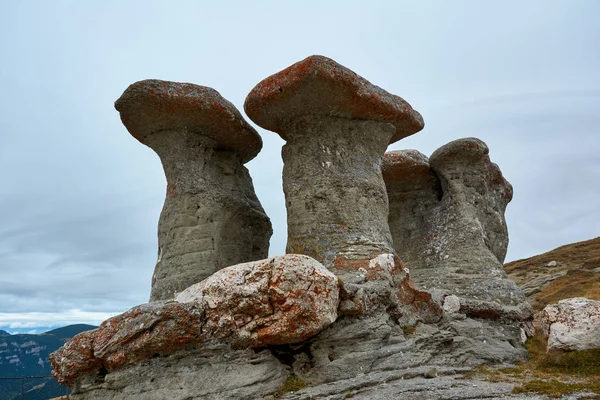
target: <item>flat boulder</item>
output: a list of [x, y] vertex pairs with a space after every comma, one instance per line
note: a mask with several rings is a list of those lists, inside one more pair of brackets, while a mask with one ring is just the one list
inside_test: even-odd
[[561, 300], [556, 304], [549, 305], [545, 307], [541, 314], [542, 333], [548, 338], [547, 349], [574, 350], [584, 350], [600, 348], [600, 301], [580, 297]]
[[104, 321], [98, 329], [79, 334], [50, 356], [54, 376], [61, 384], [71, 386], [83, 375], [96, 374], [102, 368], [109, 372], [158, 356], [165, 356], [179, 351], [225, 344], [229, 344], [237, 348], [244, 348], [297, 343], [316, 335], [336, 320], [339, 301], [338, 279], [317, 261], [307, 256], [290, 254], [224, 268], [203, 281], [190, 287], [177, 295], [174, 300], [152, 302], [137, 306], [126, 312]]

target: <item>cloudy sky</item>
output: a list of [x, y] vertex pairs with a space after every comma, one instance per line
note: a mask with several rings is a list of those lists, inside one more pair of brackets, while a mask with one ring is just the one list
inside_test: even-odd
[[[95, 323], [147, 300], [156, 256], [156, 225], [164, 198], [165, 178], [157, 155], [128, 135], [112, 105], [130, 83], [149, 78], [188, 82], [213, 87], [241, 110], [246, 95], [258, 81], [314, 53], [332, 58], [390, 92], [402, 96], [424, 115], [426, 129], [393, 145], [391, 149], [415, 148], [428, 155], [441, 145], [461, 137], [476, 136], [489, 144], [491, 156], [514, 186], [515, 196], [507, 211], [510, 239], [508, 260], [531, 256], [567, 243], [593, 238], [600, 234], [600, 50], [599, 0], [533, 1], [319, 1], [286, 2], [280, 1], [0, 1], [0, 233], [0, 330], [28, 331], [80, 322]], [[259, 127], [265, 146], [257, 158], [248, 164], [259, 197], [274, 226], [271, 254], [283, 254], [286, 240], [285, 211], [281, 182], [280, 137]]]

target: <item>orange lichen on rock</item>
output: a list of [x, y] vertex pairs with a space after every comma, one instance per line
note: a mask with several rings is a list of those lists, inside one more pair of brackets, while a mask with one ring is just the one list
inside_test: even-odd
[[382, 172], [383, 178], [387, 185], [399, 184], [403, 186], [412, 187], [416, 187], [437, 182], [437, 178], [430, 166], [428, 158], [423, 154], [416, 150], [399, 150], [385, 153], [382, 168]]
[[235, 151], [240, 154], [243, 163], [253, 159], [262, 148], [262, 140], [254, 128], [248, 124], [234, 105], [224, 98], [213, 88], [193, 84], [150, 79], [137, 82], [129, 86], [115, 104], [115, 108], [120, 112], [121, 120], [131, 134], [143, 144], [149, 135], [163, 131], [186, 130], [190, 133], [203, 135], [215, 141], [215, 148]]
[[317, 55], [313, 55], [263, 80], [250, 92], [245, 101], [244, 108], [248, 116], [261, 127], [277, 132], [285, 139], [285, 134], [281, 128], [291, 120], [305, 115], [314, 115], [386, 122], [394, 125], [395, 131], [390, 144], [423, 129], [424, 123], [420, 114], [411, 107], [409, 103], [398, 96], [391, 94], [329, 58]]
[[54, 376], [62, 384], [71, 386], [81, 374], [97, 372], [102, 366], [108, 371], [113, 371], [157, 355], [168, 355], [180, 350], [201, 347], [208, 344], [227, 343], [236, 347], [258, 347], [301, 342], [317, 334], [336, 320], [339, 301], [339, 290], [338, 279], [317, 261], [303, 255], [286, 255], [229, 267], [217, 272], [207, 279], [181, 292], [174, 301], [160, 301], [143, 304], [103, 322], [98, 329], [79, 334], [50, 356]]

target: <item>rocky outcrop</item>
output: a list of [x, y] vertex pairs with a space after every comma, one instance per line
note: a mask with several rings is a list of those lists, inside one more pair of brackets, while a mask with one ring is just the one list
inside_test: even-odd
[[536, 314], [542, 311], [547, 305], [555, 304], [562, 299], [577, 297], [583, 297], [600, 301], [597, 290], [600, 285], [600, 237], [588, 240], [564, 245], [545, 253], [528, 258], [514, 261], [507, 264], [503, 267], [510, 278], [516, 282], [526, 295]]
[[460, 312], [469, 316], [512, 321], [531, 321], [532, 313], [521, 290], [507, 276], [502, 267], [508, 243], [508, 237], [504, 213], [506, 206], [512, 197], [512, 187], [503, 177], [497, 165], [490, 161], [488, 147], [480, 140], [473, 138], [455, 140], [435, 151], [430, 159], [415, 150], [403, 150], [386, 153], [383, 170], [390, 201], [390, 212], [389, 221], [395, 248], [410, 270], [415, 282], [442, 298], [450, 293], [460, 298]]
[[157, 356], [168, 356], [180, 350], [217, 347], [225, 344], [237, 348], [252, 348], [301, 342], [315, 335], [336, 320], [339, 300], [338, 280], [335, 276], [316, 261], [304, 255], [288, 255], [229, 267], [219, 271], [206, 280], [180, 293], [175, 301], [159, 301], [141, 305], [103, 322], [98, 329], [82, 333], [50, 356], [54, 375], [61, 384], [72, 385], [84, 375], [94, 375], [110, 373]]
[[541, 313], [541, 317], [542, 333], [548, 338], [547, 349], [574, 350], [600, 349], [600, 301], [592, 300], [584, 298], [571, 298], [560, 300], [557, 304], [547, 305]]
[[157, 80], [146, 80], [132, 84], [114, 104], [125, 126], [136, 139], [153, 149], [161, 158], [167, 181], [167, 190], [165, 202], [158, 225], [158, 259], [152, 281], [151, 300], [172, 299], [175, 294], [204, 279], [220, 269], [231, 265], [267, 258], [272, 227], [255, 193], [249, 173], [243, 164], [255, 157], [262, 147], [261, 137], [244, 119], [236, 108], [213, 89], [188, 83], [169, 82]]
[[[379, 398], [374, 388], [392, 396], [405, 396], [412, 391], [398, 383], [406, 377], [435, 379], [441, 375], [457, 374], [482, 363], [509, 363], [525, 359], [520, 324], [530, 316], [521, 294], [498, 269], [507, 247], [503, 212], [512, 190], [488, 156], [486, 145], [475, 139], [453, 142], [434, 153], [431, 161], [416, 151], [394, 153], [381, 170], [386, 146], [423, 128], [423, 119], [405, 100], [388, 93], [330, 59], [314, 55], [260, 82], [246, 98], [245, 111], [258, 125], [278, 133], [285, 140], [283, 182], [288, 214], [288, 253], [296, 253], [219, 269], [236, 258], [249, 257], [247, 243], [257, 252], [271, 231], [253, 191], [242, 164], [256, 155], [261, 146], [254, 133], [231, 105], [209, 88], [151, 80], [133, 85], [116, 104], [130, 133], [161, 155], [169, 187], [159, 229], [159, 256], [152, 298], [166, 299], [145, 304], [104, 322], [97, 330], [79, 336], [51, 356], [58, 381], [74, 386], [74, 399], [214, 399], [259, 398], [274, 393], [288, 377], [302, 380], [310, 386], [291, 398], [347, 398], [348, 386], [363, 390], [368, 398]], [[428, 291], [415, 285], [399, 253]], [[216, 224], [205, 230], [202, 215]], [[395, 389], [381, 387], [393, 381]]]

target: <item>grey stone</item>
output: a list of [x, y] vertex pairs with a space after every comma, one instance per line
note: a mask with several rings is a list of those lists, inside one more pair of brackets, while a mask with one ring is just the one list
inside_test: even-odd
[[243, 164], [256, 156], [262, 146], [261, 138], [231, 103], [224, 99], [213, 89], [187, 83], [146, 80], [132, 84], [115, 103], [124, 124], [134, 137], [154, 150], [160, 157], [167, 180], [167, 195], [158, 226], [158, 259], [152, 281], [151, 300], [171, 299], [177, 293], [209, 276], [220, 269], [232, 265], [266, 258], [272, 231], [271, 224], [255, 193], [249, 173]]
[[[331, 400], [344, 400], [350, 398], [364, 400], [389, 400], [404, 399], [427, 400], [447, 400], [488, 399], [492, 400], [511, 399], [548, 400], [548, 397], [543, 395], [523, 394], [513, 395], [512, 390], [516, 384], [509, 382], [489, 382], [475, 378], [466, 378], [460, 375], [460, 369], [450, 368], [440, 368], [440, 376], [430, 379], [422, 377], [427, 371], [427, 367], [421, 367], [410, 370], [389, 371], [366, 375], [349, 380], [306, 388], [293, 394], [286, 395], [282, 399], [291, 400], [310, 400], [314, 399]], [[574, 396], [573, 399], [584, 398], [584, 396]]]
[[396, 250], [409, 269], [415, 282], [424, 288], [438, 293], [455, 295], [460, 298], [461, 306], [460, 312], [474, 317], [526, 321], [532, 320], [532, 313], [523, 293], [505, 273], [502, 265], [506, 252], [508, 236], [504, 214], [507, 203], [512, 199], [512, 187], [503, 177], [497, 165], [490, 161], [486, 144], [474, 137], [454, 141], [435, 151], [430, 159], [415, 150], [404, 150], [387, 153], [383, 167], [383, 175], [386, 182], [390, 205], [389, 222]]
[[166, 356], [147, 359], [137, 364], [105, 374], [101, 373], [90, 374], [78, 380], [73, 389], [72, 400], [161, 400], [165, 399], [182, 400], [204, 399], [209, 400], [244, 399], [256, 399], [277, 390], [289, 375], [285, 365], [281, 364], [269, 351], [235, 350], [228, 348], [216, 347], [212, 349], [192, 350], [185, 350]]
[[579, 297], [560, 300], [557, 304], [547, 305], [542, 311], [540, 317], [541, 321], [542, 333], [548, 340], [547, 347], [548, 351], [555, 349], [570, 351], [579, 350], [600, 349], [600, 301]]

